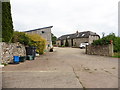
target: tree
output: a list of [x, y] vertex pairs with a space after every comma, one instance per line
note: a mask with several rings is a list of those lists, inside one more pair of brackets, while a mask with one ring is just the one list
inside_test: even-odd
[[66, 39], [65, 46], [68, 47], [69, 45], [67, 37]]
[[0, 42], [2, 42], [2, 4], [1, 0], [0, 1]]
[[102, 34], [102, 38], [105, 37], [105, 33], [103, 31]]
[[51, 33], [52, 41], [53, 46], [55, 44], [56, 44], [57, 37], [55, 36], [53, 36], [55, 35]]
[[2, 2], [2, 41], [5, 42], [10, 42], [12, 38], [13, 34], [14, 29], [13, 31], [13, 25], [11, 13], [11, 9], [10, 2]]

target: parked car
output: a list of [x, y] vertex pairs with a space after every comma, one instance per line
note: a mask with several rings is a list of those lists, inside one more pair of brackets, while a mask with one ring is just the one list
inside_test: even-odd
[[89, 43], [81, 43], [79, 47], [82, 49], [86, 47], [86, 45], [89, 45]]

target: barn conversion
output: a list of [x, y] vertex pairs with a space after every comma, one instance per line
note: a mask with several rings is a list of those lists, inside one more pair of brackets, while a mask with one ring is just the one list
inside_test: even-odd
[[76, 31], [78, 32], [72, 34], [62, 35], [61, 38], [60, 36], [56, 42], [57, 45], [60, 46], [65, 45], [67, 39], [69, 47], [80, 47], [78, 46], [82, 43], [88, 43], [90, 44], [95, 40], [101, 39], [99, 38], [101, 37], [97, 34], [93, 32], [89, 31], [80, 32]]

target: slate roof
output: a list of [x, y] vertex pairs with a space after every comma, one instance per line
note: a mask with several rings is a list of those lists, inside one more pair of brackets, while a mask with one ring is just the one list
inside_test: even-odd
[[78, 32], [78, 35], [77, 33], [71, 34], [63, 35], [57, 39], [60, 40], [65, 40], [66, 38], [70, 39], [79, 38], [87, 38], [91, 35], [92, 36], [97, 36], [101, 37], [99, 35], [93, 32], [89, 31], [84, 31], [86, 32]]
[[24, 31], [26, 32], [30, 32], [40, 30], [48, 28], [52, 28], [54, 26], [47, 26], [49, 27], [45, 27], [32, 30]]

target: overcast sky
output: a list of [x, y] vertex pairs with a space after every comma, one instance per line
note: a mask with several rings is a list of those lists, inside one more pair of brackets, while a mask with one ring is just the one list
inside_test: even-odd
[[117, 36], [118, 32], [118, 1], [120, 0], [11, 0], [12, 14], [13, 19], [14, 29], [18, 31], [23, 31], [35, 29], [49, 26], [53, 26], [52, 31], [52, 33], [58, 37], [65, 34], [75, 33], [78, 29], [79, 32], [84, 31], [92, 31], [97, 33], [100, 35], [103, 33], [101, 32], [105, 32], [105, 35], [107, 35], [112, 32], [116, 33]]

